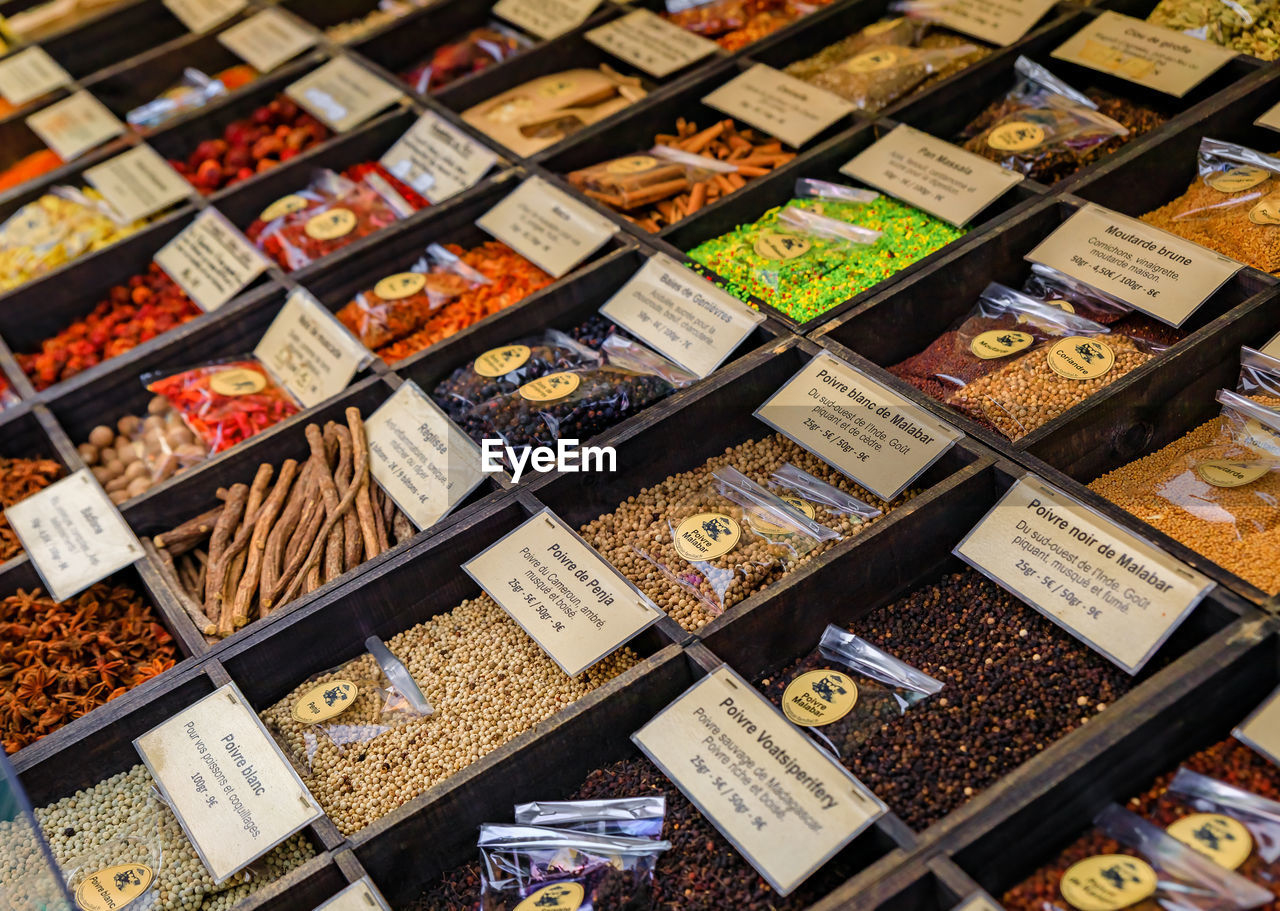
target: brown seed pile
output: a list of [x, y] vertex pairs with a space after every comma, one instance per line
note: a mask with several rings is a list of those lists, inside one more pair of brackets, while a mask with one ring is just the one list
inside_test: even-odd
[[[869, 732], [860, 748], [844, 760], [847, 767], [912, 827], [922, 831], [1104, 709], [1131, 688], [1136, 680], [973, 570], [965, 570], [945, 577], [848, 625], [848, 630], [944, 683], [943, 689]], [[758, 681], [764, 692], [776, 687], [776, 680], [793, 678], [799, 662]]]
[[1155, 356], [1150, 346], [1137, 344], [1126, 336], [1110, 333], [1101, 339], [1115, 355], [1114, 365], [1104, 374], [1088, 379], [1077, 379], [1059, 374], [1049, 366], [1054, 344], [1041, 345], [1014, 359], [998, 370], [987, 374], [950, 394], [946, 402], [967, 414], [989, 423], [1011, 440], [1016, 440], [1051, 421], [1133, 370], [1145, 364]]
[[1091, 482], [1088, 487], [1159, 530], [1268, 593], [1280, 593], [1280, 481], [1280, 472], [1270, 471], [1251, 483], [1233, 488], [1211, 486], [1195, 472], [1196, 463], [1217, 458], [1240, 458], [1241, 448], [1226, 442], [1228, 434], [1221, 416], [1203, 424], [1154, 453], [1109, 472]]
[[[490, 598], [483, 594], [387, 640], [387, 647], [404, 663], [434, 709], [433, 715], [387, 732], [363, 744], [342, 749], [323, 736], [312, 758], [308, 788], [345, 835], [359, 830], [558, 712], [640, 660], [630, 649], [621, 649], [574, 679], [566, 676], [530, 637]], [[308, 681], [261, 715], [292, 756], [307, 753], [303, 725], [292, 717], [293, 703], [316, 683]], [[377, 674], [372, 657], [366, 657], [368, 675]]]
[[[802, 556], [793, 559], [768, 541], [744, 532], [740, 545], [712, 563], [732, 576], [709, 603], [673, 579], [638, 552], [644, 550], [673, 571], [690, 565], [673, 549], [671, 521], [677, 509], [681, 518], [700, 512], [723, 511], [723, 500], [708, 496], [700, 506], [698, 498], [709, 488], [712, 471], [730, 465], [753, 481], [766, 487], [771, 474], [787, 462], [887, 513], [911, 499], [916, 491], [907, 491], [890, 503], [876, 497], [785, 437], [775, 433], [760, 440], [745, 442], [705, 461], [700, 467], [673, 476], [628, 498], [617, 509], [584, 525], [579, 531], [588, 542], [686, 630], [695, 631], [715, 618], [719, 606], [726, 610], [839, 543], [819, 543]], [[817, 504], [815, 521], [837, 531], [842, 539], [867, 526], [856, 517], [834, 514]]]
[[164, 396], [156, 396], [149, 402], [146, 416], [128, 415], [119, 419], [115, 426], [99, 425], [91, 431], [86, 442], [77, 447], [82, 459], [103, 486], [113, 503], [120, 504], [143, 493], [177, 473], [198, 463], [207, 457], [208, 450], [185, 424], [181, 416]]

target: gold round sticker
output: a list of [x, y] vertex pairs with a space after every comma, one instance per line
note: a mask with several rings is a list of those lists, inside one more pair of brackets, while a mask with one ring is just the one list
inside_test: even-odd
[[[768, 537], [779, 536], [788, 536], [794, 533], [794, 529], [788, 526], [784, 526], [753, 515], [751, 523], [754, 530]], [[802, 498], [790, 495], [779, 495], [781, 500], [801, 514], [812, 520], [816, 518], [816, 512], [814, 506]]]
[[658, 159], [648, 155], [637, 155], [621, 158], [611, 162], [604, 168], [607, 173], [619, 175], [627, 175], [639, 173], [649, 170], [658, 165]]
[[414, 272], [403, 272], [384, 277], [375, 285], [374, 290], [375, 295], [384, 300], [397, 300], [406, 298], [421, 291], [425, 287], [427, 279], [425, 274]]
[[210, 377], [209, 384], [211, 389], [220, 395], [235, 396], [250, 394], [261, 391], [266, 385], [266, 377], [260, 372], [244, 368], [232, 368], [219, 372]]
[[1255, 224], [1266, 226], [1280, 224], [1280, 194], [1273, 193], [1263, 198], [1250, 209], [1248, 217]]
[[316, 685], [302, 694], [295, 702], [292, 708], [292, 714], [295, 719], [306, 724], [315, 724], [334, 718], [351, 707], [358, 695], [358, 687], [353, 682], [340, 679]]
[[1200, 813], [1183, 817], [1167, 827], [1168, 834], [1189, 847], [1208, 857], [1218, 865], [1229, 870], [1236, 870], [1251, 855], [1253, 848], [1253, 839], [1247, 828], [1237, 820], [1218, 814]]
[[1075, 380], [1089, 380], [1103, 376], [1111, 370], [1115, 362], [1115, 354], [1109, 345], [1099, 339], [1082, 336], [1071, 336], [1059, 340], [1050, 348], [1047, 358], [1049, 367], [1056, 373], [1065, 378]]
[[307, 222], [304, 229], [307, 236], [319, 240], [332, 240], [343, 236], [349, 233], [355, 228], [357, 221], [356, 215], [348, 208], [338, 207], [311, 217]]
[[1220, 172], [1216, 172], [1205, 177], [1205, 182], [1209, 187], [1224, 193], [1233, 193], [1248, 190], [1258, 185], [1271, 176], [1271, 172], [1263, 168], [1251, 165], [1239, 165]]
[[1245, 421], [1243, 428], [1242, 442], [1255, 447], [1274, 453], [1280, 448], [1280, 433], [1255, 418], [1250, 418]]
[[545, 402], [557, 400], [567, 396], [577, 389], [581, 381], [580, 375], [567, 372], [557, 372], [538, 379], [532, 380], [519, 387], [518, 392], [526, 400], [536, 402]]
[[737, 544], [741, 536], [741, 527], [732, 517], [719, 513], [708, 512], [695, 515], [682, 521], [675, 531], [673, 545], [680, 556], [689, 561], [702, 561], [714, 559], [730, 552]]
[[784, 691], [781, 707], [786, 717], [794, 723], [803, 726], [823, 726], [839, 720], [848, 714], [855, 706], [858, 698], [858, 689], [853, 680], [845, 674], [831, 670], [816, 670], [803, 673], [790, 682]]
[[503, 376], [508, 373], [521, 367], [528, 361], [531, 355], [531, 350], [528, 346], [516, 344], [494, 348], [482, 353], [475, 359], [474, 370], [477, 375], [491, 378]]
[[532, 893], [517, 905], [513, 911], [575, 911], [582, 905], [585, 898], [585, 888], [579, 883], [565, 882], [546, 886]]
[[1211, 460], [1197, 464], [1194, 469], [1201, 479], [1216, 487], [1231, 488], [1247, 486], [1277, 467], [1276, 463], [1251, 461], [1219, 460]]
[[977, 335], [970, 343], [970, 352], [980, 359], [995, 359], [1005, 357], [1026, 349], [1035, 341], [1031, 334], [1014, 330], [988, 330]]
[[897, 18], [880, 21], [867, 26], [863, 30], [864, 36], [874, 36], [885, 33], [904, 21], [902, 16]]
[[1060, 891], [1064, 899], [1079, 911], [1120, 911], [1146, 899], [1155, 893], [1158, 881], [1157, 875], [1151, 866], [1142, 859], [1127, 855], [1109, 854], [1089, 857], [1073, 865], [1064, 872], [1060, 885]]
[[309, 200], [297, 194], [289, 194], [275, 201], [260, 213], [259, 219], [265, 222], [306, 209]]
[[991, 148], [1002, 151], [1023, 151], [1035, 148], [1043, 144], [1047, 135], [1042, 126], [1026, 121], [1014, 120], [993, 128], [987, 137], [987, 145]]
[[771, 231], [763, 231], [757, 238], [754, 244], [754, 251], [763, 258], [774, 260], [789, 260], [803, 255], [811, 249], [812, 243], [806, 238], [795, 235], [783, 234]]
[[77, 906], [84, 911], [118, 911], [145, 892], [154, 879], [154, 871], [147, 865], [134, 863], [109, 866], [88, 875], [75, 887], [74, 895]]
[[881, 47], [869, 50], [857, 55], [843, 64], [843, 68], [849, 72], [858, 73], [872, 72], [884, 69], [893, 65], [898, 61], [899, 55], [897, 49], [890, 47]]
[[1043, 302], [1046, 304], [1074, 315], [1076, 311], [1073, 305], [1063, 300], [1051, 300]]

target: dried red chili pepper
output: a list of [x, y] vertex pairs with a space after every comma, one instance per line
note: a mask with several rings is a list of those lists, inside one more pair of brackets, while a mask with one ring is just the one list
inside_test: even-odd
[[251, 358], [205, 365], [149, 381], [146, 389], [165, 398], [213, 454], [226, 450], [298, 412], [301, 408], [291, 394], [274, 380], [262, 364]]
[[[63, 466], [53, 459], [0, 458], [0, 510], [7, 508], [47, 487], [64, 475]], [[16, 534], [10, 526], [5, 515], [0, 512], [0, 561], [8, 560], [23, 551]]]

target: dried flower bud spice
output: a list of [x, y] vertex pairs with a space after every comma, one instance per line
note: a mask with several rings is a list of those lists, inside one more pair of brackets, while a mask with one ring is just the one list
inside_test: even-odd
[[274, 167], [329, 138], [330, 130], [282, 94], [244, 118], [232, 122], [224, 128], [221, 138], [204, 140], [183, 160], [170, 160], [171, 164], [202, 193], [207, 195]]
[[[847, 625], [848, 630], [945, 684], [943, 689], [868, 735], [851, 728], [852, 742], [839, 745], [847, 767], [913, 828], [921, 830], [933, 824], [1111, 704], [1144, 677], [1133, 678], [973, 570], [948, 575]], [[775, 700], [802, 665], [796, 663], [762, 677], [757, 684]]]
[[3, 600], [0, 614], [0, 716], [5, 751], [11, 754], [173, 666], [180, 656], [171, 635], [160, 622], [156, 611], [128, 586], [100, 582], [74, 598], [59, 604], [38, 591], [19, 591]]
[[727, 51], [734, 52], [786, 26], [807, 14], [828, 4], [832, 0], [711, 0], [711, 2], [697, 4], [676, 13], [662, 13], [663, 17], [684, 28], [715, 41]]
[[[6, 509], [48, 486], [63, 476], [64, 468], [59, 462], [49, 459], [0, 458], [0, 510]], [[10, 559], [22, 552], [22, 547], [6, 516], [0, 511], [0, 562]]]
[[38, 352], [15, 354], [18, 363], [38, 391], [68, 379], [104, 361], [121, 354], [200, 315], [201, 311], [165, 272], [152, 262], [145, 272], [111, 288], [101, 302], [88, 314], [42, 342]]

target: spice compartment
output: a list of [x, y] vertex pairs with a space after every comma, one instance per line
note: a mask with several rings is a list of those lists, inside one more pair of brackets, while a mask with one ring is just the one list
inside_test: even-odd
[[[171, 13], [161, 0], [131, 0], [86, 19], [37, 42], [74, 78], [81, 79], [188, 34], [186, 26]], [[39, 5], [22, 3], [14, 6], [29, 7]], [[3, 15], [12, 15], [14, 10], [4, 9]]]
[[841, 887], [813, 907], [810, 911], [834, 911], [838, 908], [844, 911], [972, 911], [962, 907], [962, 902], [979, 892], [979, 887], [945, 857], [935, 856], [925, 860], [919, 851], [906, 862], [873, 881], [866, 882], [859, 878]]

